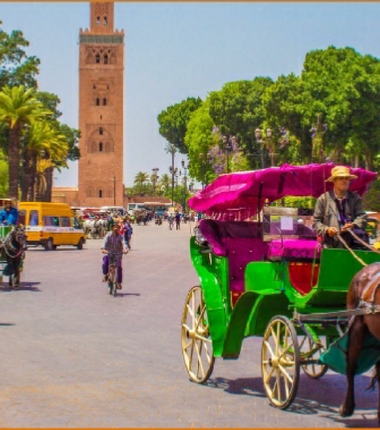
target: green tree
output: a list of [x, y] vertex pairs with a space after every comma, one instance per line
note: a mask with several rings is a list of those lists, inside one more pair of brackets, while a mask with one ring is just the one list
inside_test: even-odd
[[20, 161], [20, 140], [22, 128], [25, 124], [33, 124], [35, 121], [51, 115], [51, 112], [43, 107], [42, 103], [37, 100], [33, 89], [25, 89], [22, 85], [17, 87], [11, 87], [5, 86], [0, 93], [0, 122], [6, 123], [9, 127], [8, 159], [9, 165], [9, 193], [11, 198], [18, 199], [18, 192]]
[[246, 80], [226, 83], [220, 91], [210, 93], [207, 99], [209, 103], [209, 114], [212, 119], [214, 124], [219, 130], [221, 135], [233, 135], [237, 137], [241, 151], [247, 156], [252, 167], [259, 167], [259, 146], [255, 139], [255, 129], [263, 123], [265, 119], [265, 113], [263, 107], [263, 97], [266, 91], [273, 85], [273, 81], [267, 77], [257, 77], [251, 81]]
[[7, 196], [9, 188], [8, 179], [9, 172], [8, 165], [6, 158], [3, 152], [0, 149], [0, 196]]
[[[0, 28], [0, 90], [6, 85], [10, 87], [22, 85], [28, 88], [36, 88], [37, 86], [36, 76], [39, 71], [38, 67], [40, 63], [40, 60], [34, 56], [27, 56], [23, 48], [28, 47], [29, 43], [24, 37], [22, 31], [13, 31], [9, 34]], [[1, 20], [0, 25], [2, 25]]]
[[[303, 70], [300, 77], [293, 75], [279, 77], [272, 87], [268, 89], [264, 97], [266, 123], [274, 128], [283, 126], [288, 129], [292, 138], [290, 142], [297, 145], [290, 154], [296, 162], [324, 161], [329, 160], [342, 163], [347, 162], [356, 166], [361, 165], [369, 169], [373, 168], [374, 158], [380, 149], [379, 128], [380, 121], [376, 111], [379, 104], [380, 88], [379, 60], [368, 55], [362, 56], [351, 48], [338, 49], [332, 46], [325, 50], [317, 50], [306, 53]], [[316, 158], [316, 152], [321, 152], [322, 156]], [[316, 143], [321, 148], [315, 152]]]
[[146, 186], [148, 181], [149, 181], [149, 177], [148, 173], [140, 171], [135, 175], [134, 182], [135, 189], [137, 194], [142, 194], [143, 196], [146, 192], [147, 188]]
[[187, 124], [192, 112], [198, 109], [202, 102], [201, 98], [188, 98], [185, 100], [169, 107], [158, 115], [159, 131], [160, 134], [181, 153], [187, 153], [188, 151], [185, 142], [185, 137], [187, 128]]
[[380, 180], [378, 179], [371, 184], [371, 186], [366, 194], [364, 194], [363, 199], [363, 205], [366, 210], [371, 211], [380, 212]]

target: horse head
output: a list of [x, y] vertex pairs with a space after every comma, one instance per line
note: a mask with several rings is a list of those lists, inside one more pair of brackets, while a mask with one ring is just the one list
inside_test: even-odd
[[10, 232], [8, 233], [9, 237], [9, 241], [12, 246], [17, 249], [24, 249], [26, 245], [27, 240], [27, 236], [25, 232], [25, 229], [21, 226], [14, 226]]

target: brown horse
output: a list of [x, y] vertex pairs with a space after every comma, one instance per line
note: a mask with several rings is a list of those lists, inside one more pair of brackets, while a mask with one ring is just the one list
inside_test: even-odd
[[[347, 309], [350, 310], [361, 308], [369, 310], [372, 308], [374, 312], [353, 317], [349, 330], [349, 339], [347, 355], [347, 363], [346, 374], [348, 383], [345, 401], [340, 407], [339, 414], [343, 417], [351, 416], [355, 410], [354, 387], [354, 378], [357, 367], [358, 361], [367, 333], [371, 333], [380, 342], [380, 263], [378, 262], [366, 266], [355, 275], [350, 286], [347, 297]], [[374, 364], [376, 372], [372, 384], [377, 381], [380, 388], [380, 361]], [[380, 391], [379, 389], [378, 410], [378, 422], [380, 427]]]

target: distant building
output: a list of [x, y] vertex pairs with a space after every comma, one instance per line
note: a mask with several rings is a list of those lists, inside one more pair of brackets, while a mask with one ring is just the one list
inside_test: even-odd
[[90, 2], [90, 29], [80, 30], [79, 37], [79, 127], [81, 134], [79, 145], [81, 156], [79, 161], [78, 182], [78, 188], [58, 187], [53, 188], [53, 201], [63, 201], [74, 206], [99, 206], [112, 205], [121, 206], [125, 205], [124, 198], [123, 169], [123, 131], [124, 119], [123, 115], [124, 95], [124, 31], [114, 31], [114, 2]]

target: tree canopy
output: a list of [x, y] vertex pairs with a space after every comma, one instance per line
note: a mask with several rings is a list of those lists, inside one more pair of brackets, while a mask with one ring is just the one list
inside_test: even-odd
[[158, 116], [161, 135], [182, 152], [187, 152], [190, 163], [190, 175], [205, 184], [227, 169], [234, 171], [259, 168], [286, 163], [301, 164], [330, 161], [373, 170], [380, 168], [380, 117], [378, 113], [380, 102], [380, 60], [370, 55], [362, 55], [350, 47], [340, 48], [332, 46], [325, 49], [312, 50], [306, 54], [301, 74], [280, 75], [275, 81], [267, 77], [255, 77], [251, 80], [245, 80], [226, 83], [219, 91], [211, 91], [203, 102], [198, 98], [196, 103], [186, 100], [169, 107]]

